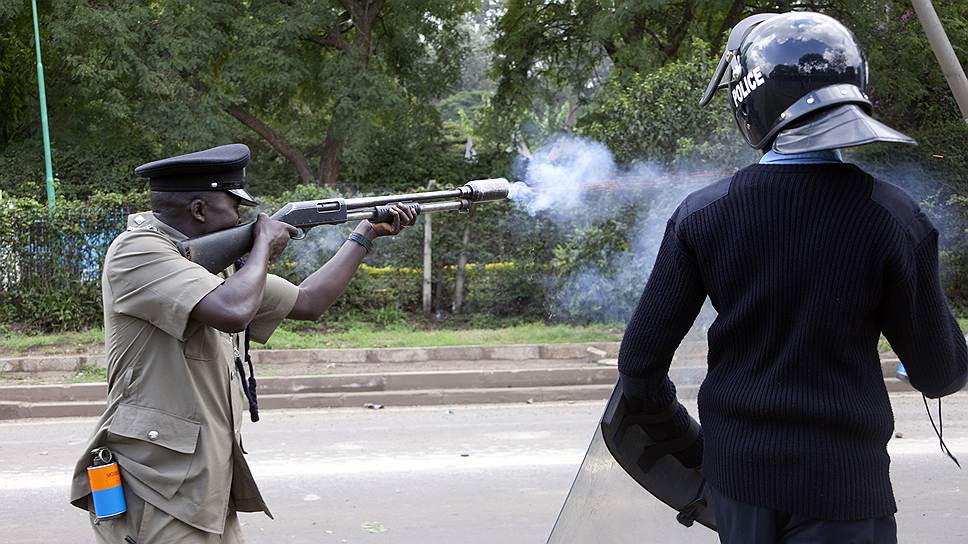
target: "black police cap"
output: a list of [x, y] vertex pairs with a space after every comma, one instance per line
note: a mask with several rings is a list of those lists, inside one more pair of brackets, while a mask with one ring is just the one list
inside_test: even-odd
[[216, 191], [227, 191], [240, 199], [242, 205], [255, 206], [256, 202], [244, 188], [245, 176], [245, 168], [250, 158], [249, 148], [243, 144], [229, 144], [205, 150], [159, 160], [144, 164], [135, 169], [135, 176], [149, 178], [150, 190], [172, 192]]

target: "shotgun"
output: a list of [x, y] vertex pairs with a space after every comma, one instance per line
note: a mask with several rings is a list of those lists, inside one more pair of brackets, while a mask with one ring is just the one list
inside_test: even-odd
[[[290, 202], [273, 214], [270, 218], [293, 225], [302, 233], [293, 239], [301, 239], [313, 227], [323, 225], [333, 225], [365, 219], [375, 223], [393, 221], [393, 216], [389, 210], [391, 205], [398, 202], [407, 205], [418, 214], [455, 210], [465, 211], [482, 202], [503, 200], [508, 197], [510, 185], [504, 177], [471, 181], [458, 188], [416, 193], [342, 199], [344, 198]], [[251, 250], [254, 235], [252, 222], [239, 226], [177, 242], [178, 251], [186, 258], [202, 266], [213, 273], [218, 273], [227, 268]]]

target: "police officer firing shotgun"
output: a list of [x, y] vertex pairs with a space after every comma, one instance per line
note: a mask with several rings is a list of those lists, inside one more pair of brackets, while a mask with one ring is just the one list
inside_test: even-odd
[[[757, 14], [742, 21], [731, 31], [726, 50], [699, 105], [705, 106], [722, 87], [741, 134], [749, 145], [764, 152], [761, 161], [686, 197], [668, 221], [654, 267], [622, 341], [618, 364], [621, 377], [549, 542], [642, 542], [649, 528], [583, 521], [592, 512], [619, 511], [634, 499], [627, 496], [600, 497], [594, 503], [581, 502], [606, 465], [595, 457], [608, 454], [639, 484], [679, 513], [678, 520], [689, 527], [695, 521], [717, 530], [723, 543], [892, 543], [897, 541], [887, 444], [893, 433], [893, 416], [876, 349], [882, 332], [907, 367], [911, 385], [928, 397], [939, 398], [964, 388], [968, 374], [968, 348], [939, 283], [937, 230], [905, 192], [844, 161], [840, 149], [877, 142], [914, 143], [911, 138], [871, 118], [866, 59], [852, 33], [835, 19], [816, 13]], [[674, 353], [708, 297], [719, 314], [708, 332], [708, 372], [697, 396], [702, 429], [679, 402], [668, 374]]]
[[[126, 230], [113, 241], [105, 258], [102, 281], [108, 375], [108, 405], [76, 467], [71, 490], [71, 504], [90, 511], [96, 541], [113, 544], [242, 542], [237, 512], [263, 512], [272, 517], [245, 462], [240, 431], [243, 407], [247, 402], [256, 420], [255, 387], [246, 387], [243, 364], [249, 339], [265, 343], [283, 319], [316, 320], [342, 293], [377, 237], [395, 235], [416, 221], [413, 208], [397, 203], [389, 208], [390, 222], [360, 222], [347, 241], [329, 261], [298, 286], [267, 272], [268, 261], [282, 252], [297, 229], [261, 214], [254, 225], [254, 242], [243, 267], [213, 273], [179, 254], [177, 242], [239, 225], [239, 207], [257, 205], [244, 187], [249, 148], [239, 143], [148, 163], [137, 168], [136, 175], [150, 178], [152, 211], [130, 215]], [[117, 460], [123, 492], [115, 485], [117, 470], [101, 477], [99, 470]]]

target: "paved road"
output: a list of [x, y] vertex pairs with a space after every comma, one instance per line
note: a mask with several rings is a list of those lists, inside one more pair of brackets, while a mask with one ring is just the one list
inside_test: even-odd
[[[265, 413], [260, 424], [246, 426], [245, 441], [255, 473], [276, 516], [274, 521], [256, 513], [241, 516], [250, 543], [541, 543], [547, 537], [580, 463], [603, 404], [599, 402], [545, 404], [366, 409], [338, 409]], [[66, 503], [70, 468], [95, 420], [87, 419], [0, 422], [0, 541], [13, 543], [90, 542], [86, 515]], [[900, 437], [890, 444], [902, 542], [962, 543], [968, 541], [968, 476], [941, 455], [919, 396], [907, 394], [892, 396]], [[645, 506], [636, 542], [716, 542], [705, 528], [679, 529], [663, 506]], [[961, 394], [945, 401], [945, 439], [956, 455], [968, 463], [968, 394]]]

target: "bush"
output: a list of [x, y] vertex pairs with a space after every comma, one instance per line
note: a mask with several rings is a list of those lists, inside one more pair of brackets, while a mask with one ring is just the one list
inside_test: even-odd
[[[466, 268], [464, 313], [485, 314], [496, 317], [520, 316], [540, 319], [545, 316], [543, 281], [546, 272], [533, 265], [520, 266], [515, 263], [502, 262], [486, 264], [468, 264]], [[330, 312], [341, 315], [364, 315], [367, 320], [385, 326], [404, 321], [407, 314], [416, 314], [422, 311], [422, 269], [403, 267], [375, 267], [364, 264], [348, 286], [347, 290], [335, 303]], [[436, 290], [436, 282], [443, 281], [445, 286], [454, 286], [456, 277], [456, 266], [447, 266], [440, 270], [434, 286], [435, 306], [444, 312], [449, 312], [453, 303], [453, 292], [449, 289]]]

